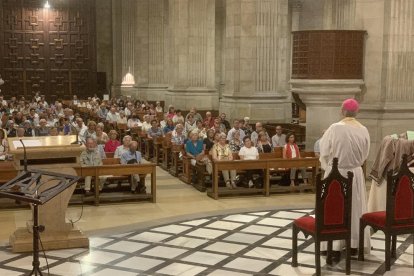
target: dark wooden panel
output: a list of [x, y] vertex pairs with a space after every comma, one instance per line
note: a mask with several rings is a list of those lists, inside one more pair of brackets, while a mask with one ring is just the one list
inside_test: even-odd
[[363, 79], [363, 58], [365, 31], [330, 30], [328, 31], [301, 31], [293, 32], [292, 74], [292, 78], [297, 79]]
[[2, 16], [0, 24], [0, 73], [5, 81], [2, 91], [7, 97], [14, 96], [24, 96], [29, 99], [37, 92], [44, 94], [50, 99], [71, 99], [74, 93], [83, 97], [92, 96], [96, 91], [97, 82], [96, 77], [95, 17], [95, 0], [50, 1], [52, 9], [43, 9], [44, 1], [38, 0], [0, 0], [0, 12]]

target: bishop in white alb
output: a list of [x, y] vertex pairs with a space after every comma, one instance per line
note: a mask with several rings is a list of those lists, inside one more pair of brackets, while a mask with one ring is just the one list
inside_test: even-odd
[[[367, 158], [369, 153], [370, 145], [370, 137], [367, 128], [364, 126], [353, 117], [346, 117], [339, 122], [332, 124], [327, 130], [320, 141], [320, 158], [321, 166], [325, 171], [325, 177], [331, 172], [333, 158], [338, 157], [339, 171], [346, 178], [348, 170], [354, 173], [352, 188], [352, 195], [351, 248], [358, 248], [359, 236], [359, 222], [362, 215], [367, 212], [367, 200], [365, 178], [363, 173], [362, 166]], [[369, 251], [370, 247], [370, 241], [369, 228], [366, 228], [364, 242], [365, 240], [365, 250]], [[333, 250], [340, 251], [345, 243], [334, 243]]]

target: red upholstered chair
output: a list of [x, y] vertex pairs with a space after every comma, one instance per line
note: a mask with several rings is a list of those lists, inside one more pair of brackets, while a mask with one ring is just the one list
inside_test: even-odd
[[[403, 159], [399, 171], [395, 174], [393, 174], [392, 170], [387, 173], [387, 188], [386, 211], [367, 213], [360, 218], [360, 235], [363, 233], [366, 226], [371, 226], [374, 231], [382, 230], [385, 235], [385, 259], [386, 271], [389, 271], [391, 266], [391, 257], [396, 258], [396, 239], [397, 235], [406, 234], [414, 234], [414, 175], [409, 169], [407, 165], [407, 155], [403, 155]], [[364, 243], [364, 235], [361, 235], [359, 242], [359, 253], [358, 260], [363, 261], [364, 257], [363, 247]], [[414, 257], [413, 259], [413, 268], [414, 266]]]
[[338, 159], [334, 157], [332, 170], [326, 179], [321, 180], [321, 174], [318, 174], [316, 186], [316, 200], [315, 217], [311, 216], [307, 216], [296, 219], [292, 225], [292, 246], [293, 250], [292, 263], [292, 267], [297, 267], [297, 235], [301, 230], [307, 238], [308, 234], [313, 237], [315, 244], [315, 253], [316, 275], [320, 275], [321, 271], [320, 260], [320, 242], [324, 241], [328, 241], [328, 255], [327, 263], [332, 264], [332, 244], [333, 240], [346, 240], [346, 274], [350, 275], [350, 258], [351, 254], [350, 250], [351, 228], [352, 196], [352, 189], [353, 173], [348, 171], [348, 178], [343, 177], [338, 170]]

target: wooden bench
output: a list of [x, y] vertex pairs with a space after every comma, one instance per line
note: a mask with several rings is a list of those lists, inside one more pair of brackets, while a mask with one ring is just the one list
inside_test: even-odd
[[171, 152], [172, 144], [171, 140], [172, 136], [172, 132], [168, 132], [165, 136], [162, 145], [162, 159], [161, 166], [164, 170], [168, 171], [170, 167], [171, 163]]
[[127, 128], [127, 124], [117, 124], [116, 127], [116, 129], [119, 135], [121, 142], [123, 138], [126, 135], [128, 127]]
[[[156, 165], [152, 163], [147, 164], [130, 164], [122, 165], [118, 164], [114, 165], [90, 166], [80, 167], [74, 167], [74, 168], [78, 175], [83, 177], [88, 176], [94, 177], [95, 181], [95, 187], [99, 187], [99, 176], [106, 175], [119, 176], [139, 174], [142, 175], [151, 174], [151, 190], [150, 194], [138, 194], [126, 196], [124, 195], [120, 196], [112, 195], [108, 198], [105, 198], [109, 201], [121, 201], [126, 200], [147, 199], [151, 200], [154, 204], [156, 201]], [[99, 205], [100, 201], [100, 194], [99, 189], [95, 189], [95, 194], [94, 201], [95, 205]]]
[[184, 182], [188, 184], [191, 184], [193, 169], [191, 163], [191, 158], [186, 155], [183, 155], [182, 158], [182, 173], [179, 174], [179, 179]]
[[0, 161], [0, 185], [6, 183], [11, 180], [17, 176], [19, 172], [16, 169], [13, 161]]
[[[266, 196], [269, 196], [270, 192], [277, 192], [290, 191], [291, 187], [282, 187], [282, 186], [270, 189], [270, 185], [269, 181], [270, 175], [270, 171], [280, 168], [289, 168], [312, 167], [312, 177], [307, 185], [300, 186], [300, 189], [307, 189], [311, 188], [313, 189], [316, 182], [316, 174], [319, 169], [319, 160], [316, 158], [302, 158], [294, 159], [268, 158], [270, 159], [248, 160], [220, 161], [213, 161], [212, 189], [207, 189], [207, 194], [213, 198], [218, 200], [219, 194], [224, 194], [254, 194], [259, 192]], [[223, 170], [260, 170], [264, 170], [264, 184], [262, 189], [235, 189], [223, 188], [219, 190], [218, 179], [219, 181], [219, 172]]]
[[[171, 148], [171, 162], [170, 171], [169, 169], [170, 174], [176, 177], [180, 176], [180, 179], [186, 183], [192, 182], [191, 181], [191, 175], [189, 175], [189, 169], [191, 172], [191, 164], [189, 163], [191, 159], [190, 159], [185, 155], [184, 146], [185, 145], [172, 145]], [[182, 159], [180, 159], [180, 152], [182, 155]]]
[[144, 149], [145, 149], [143, 153], [142, 153], [144, 158], [149, 162], [153, 155], [153, 139], [146, 137], [142, 137], [142, 140], [144, 145]]
[[[108, 182], [113, 182], [118, 181], [118, 186], [120, 186], [119, 183], [123, 181], [125, 181], [132, 185], [132, 181], [135, 181], [130, 173], [126, 175], [113, 175], [109, 176], [106, 180]], [[107, 158], [103, 159], [102, 160], [103, 165], [121, 165], [120, 158], [108, 158], [108, 155]], [[145, 185], [145, 179], [146, 175], [142, 175], [141, 173], [140, 178], [140, 183], [144, 185]]]
[[153, 139], [153, 162], [157, 164], [155, 165], [159, 165], [161, 160], [162, 163], [162, 146], [165, 138], [163, 137], [155, 137], [157, 138]]

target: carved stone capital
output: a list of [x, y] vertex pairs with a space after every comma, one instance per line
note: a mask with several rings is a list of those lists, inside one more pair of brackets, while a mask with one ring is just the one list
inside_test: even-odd
[[317, 106], [337, 106], [341, 104], [343, 100], [357, 96], [361, 94], [364, 83], [362, 79], [339, 80], [335, 79], [323, 80], [295, 79], [291, 79], [289, 83], [291, 86], [290, 91], [299, 95], [300, 99], [308, 106], [310, 105]]

